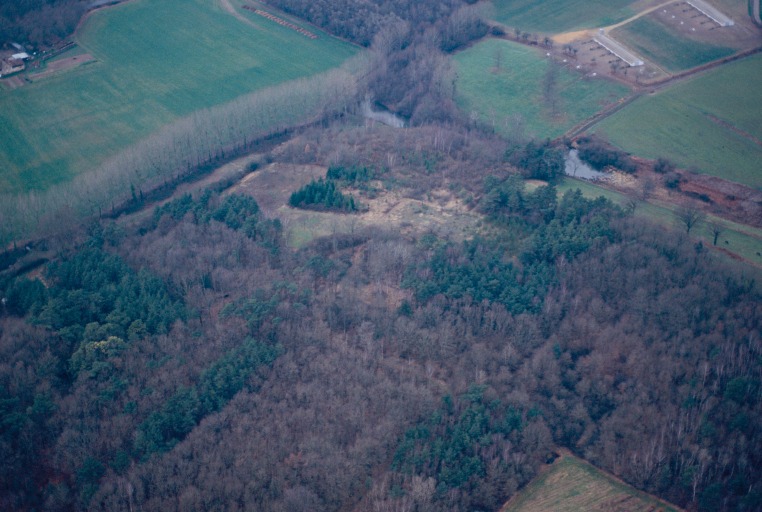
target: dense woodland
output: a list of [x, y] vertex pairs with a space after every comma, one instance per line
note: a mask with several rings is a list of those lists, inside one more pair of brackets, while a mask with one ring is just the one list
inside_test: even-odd
[[[527, 191], [504, 155], [487, 150], [496, 140], [435, 128], [395, 130], [337, 127], [330, 136], [317, 129], [306, 137], [325, 154], [340, 151], [356, 163], [333, 170], [333, 178], [362, 176], [376, 151], [395, 154], [398, 164], [373, 171], [414, 197], [444, 177], [488, 219], [479, 235], [463, 242], [430, 232], [408, 237], [379, 227], [317, 239], [297, 252], [284, 245], [279, 221], [266, 218], [251, 197], [213, 191], [178, 197], [129, 229], [113, 222], [95, 224], [37, 276], [4, 277], [0, 340], [2, 508], [61, 510], [240, 510], [496, 510], [563, 446], [643, 489], [696, 510], [756, 510], [762, 507], [760, 445], [760, 298], [752, 282], [721, 267], [706, 247], [636, 220], [603, 199], [589, 200], [571, 191], [559, 197], [552, 185]], [[356, 155], [343, 151], [360, 140], [369, 142]], [[303, 153], [285, 150], [279, 159], [307, 158]], [[450, 151], [435, 149], [449, 136]], [[485, 167], [468, 171], [475, 160]]]
[[[324, 119], [264, 156], [264, 161], [324, 164], [335, 194], [357, 191], [359, 200], [388, 189], [408, 198], [426, 199], [432, 189], [446, 189], [483, 218], [470, 237], [451, 236], [446, 229], [403, 231], [384, 224], [315, 239], [297, 250], [286, 244], [282, 222], [265, 214], [252, 197], [218, 187], [179, 196], [135, 219], [93, 221], [46, 240], [57, 256], [46, 265], [19, 275], [0, 273], [0, 508], [11, 510], [378, 510], [496, 510], [564, 447], [636, 486], [694, 511], [762, 510], [762, 306], [757, 285], [742, 273], [725, 268], [714, 253], [681, 231], [667, 231], [639, 220], [604, 199], [587, 199], [578, 192], [557, 193], [562, 153], [549, 143], [500, 139], [488, 130], [462, 120], [453, 104], [442, 36], [468, 6], [444, 1], [439, 22], [427, 3], [363, 2], [367, 11], [398, 18], [369, 30], [374, 72], [361, 85], [413, 120], [412, 128], [369, 127], [333, 104]], [[243, 124], [237, 133], [202, 148], [210, 156], [257, 132]], [[528, 190], [522, 177], [543, 178], [549, 184]], [[187, 155], [184, 171], [209, 160]], [[593, 140], [590, 159], [601, 151]], [[325, 6], [313, 1], [316, 17]], [[131, 190], [138, 203], [143, 189]]]
[[374, 61], [364, 79], [369, 81], [368, 91], [373, 98], [416, 124], [433, 121], [450, 121], [459, 115], [452, 99], [454, 77], [449, 60], [445, 55], [485, 35], [489, 29], [480, 16], [481, 8], [475, 1], [453, 0], [426, 2], [411, 0], [268, 0], [268, 4], [300, 17], [342, 38], [373, 49]]
[[43, 48], [52, 46], [72, 34], [80, 19], [85, 12], [89, 4], [96, 3], [90, 0], [18, 0], [0, 3], [0, 43], [13, 42], [30, 45], [35, 48]]
[[469, 40], [473, 32], [484, 26], [480, 20], [467, 15], [465, 7], [476, 2], [476, 0], [448, 0], [436, 2], [417, 2], [413, 0], [321, 0], [314, 1], [298, 0], [267, 0], [269, 4], [302, 18], [341, 37], [364, 46], [370, 46], [376, 36], [395, 25], [404, 24], [414, 28], [413, 30], [421, 33], [428, 30], [438, 38], [443, 49], [450, 50]]

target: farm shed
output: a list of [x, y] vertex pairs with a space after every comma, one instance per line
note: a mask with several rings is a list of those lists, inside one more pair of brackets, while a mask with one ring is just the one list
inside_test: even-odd
[[688, 5], [689, 4], [714, 21], [722, 27], [732, 26], [734, 25], [734, 21], [709, 4], [702, 0], [687, 0]]
[[25, 69], [25, 64], [23, 60], [11, 58], [0, 61], [0, 76], [4, 76], [19, 72]]
[[599, 33], [594, 37], [594, 41], [619, 58], [632, 67], [643, 66], [645, 62], [621, 44], [610, 37], [601, 29]]

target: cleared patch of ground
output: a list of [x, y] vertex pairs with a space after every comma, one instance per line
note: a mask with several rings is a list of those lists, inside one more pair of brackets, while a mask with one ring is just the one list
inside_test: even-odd
[[679, 508], [633, 488], [582, 460], [569, 454], [565, 453], [535, 479], [523, 490], [503, 507], [501, 512], [680, 512]]
[[287, 204], [291, 193], [312, 180], [325, 176], [326, 168], [321, 166], [274, 163], [249, 174], [230, 190], [252, 195], [266, 214], [280, 219], [292, 247], [300, 247], [317, 237], [339, 234], [353, 233], [356, 229], [373, 227], [396, 230], [404, 234], [416, 234], [431, 232], [456, 239], [464, 239], [473, 236], [479, 228], [481, 216], [471, 211], [447, 189], [433, 189], [424, 200], [406, 197], [403, 190], [382, 190], [379, 183], [374, 184], [376, 191], [371, 198], [357, 190], [349, 190], [363, 205], [367, 206], [367, 211], [355, 214], [310, 211], [292, 208]]
[[25, 83], [24, 79], [19, 75], [14, 75], [6, 78], [3, 78], [0, 82], [5, 89], [12, 90], [23, 86]]
[[30, 73], [29, 78], [34, 82], [38, 81], [56, 74], [67, 71], [94, 61], [97, 59], [88, 53], [83, 53], [81, 54], [62, 58], [48, 62], [44, 69], [38, 72]]

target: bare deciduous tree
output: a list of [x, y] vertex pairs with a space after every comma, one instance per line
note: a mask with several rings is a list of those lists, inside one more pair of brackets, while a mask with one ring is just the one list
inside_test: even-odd
[[724, 230], [724, 226], [716, 220], [709, 223], [710, 230], [713, 236], [713, 245], [717, 246], [718, 239]]
[[677, 219], [685, 226], [687, 235], [689, 234], [693, 227], [694, 227], [705, 218], [705, 213], [696, 206], [692, 204], [679, 207], [675, 212]]
[[560, 99], [557, 86], [558, 84], [559, 66], [551, 59], [549, 61], [547, 69], [543, 79], [542, 88], [543, 100], [546, 106], [550, 111], [551, 116], [554, 117], [559, 113]]

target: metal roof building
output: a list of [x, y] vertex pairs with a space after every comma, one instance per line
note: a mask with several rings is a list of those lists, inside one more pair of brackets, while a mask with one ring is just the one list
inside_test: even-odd
[[734, 21], [709, 4], [702, 0], [685, 0], [692, 6], [723, 27], [734, 25]]
[[604, 30], [600, 29], [599, 33], [592, 39], [632, 67], [643, 66], [645, 62], [621, 44], [605, 34]]

